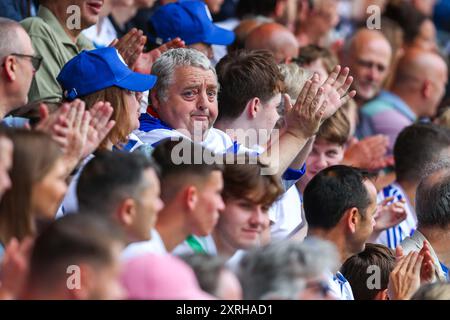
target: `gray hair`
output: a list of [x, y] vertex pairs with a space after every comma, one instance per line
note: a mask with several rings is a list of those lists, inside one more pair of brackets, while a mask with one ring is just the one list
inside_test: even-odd
[[432, 283], [423, 285], [419, 289], [413, 296], [410, 300], [450, 300], [450, 283], [442, 282], [438, 282], [436, 283]]
[[2, 59], [9, 55], [13, 53], [17, 50], [22, 51], [22, 44], [18, 40], [18, 36], [17, 32], [19, 29], [23, 29], [19, 22], [6, 18], [0, 17], [0, 59]]
[[217, 75], [215, 69], [208, 58], [204, 54], [197, 50], [185, 48], [178, 48], [169, 50], [160, 56], [152, 66], [152, 74], [157, 76], [158, 78], [155, 89], [159, 98], [163, 100], [167, 100], [167, 91], [173, 79], [176, 68], [186, 66], [201, 68], [205, 70], [211, 70], [214, 74], [217, 80]]
[[280, 71], [284, 78], [285, 89], [287, 94], [291, 97], [291, 101], [295, 102], [297, 99], [301, 91], [307, 80], [309, 80], [312, 76], [311, 72], [301, 67], [295, 63], [288, 64], [283, 64], [279, 65]]
[[334, 273], [338, 267], [338, 255], [334, 245], [322, 240], [309, 238], [303, 242], [293, 241], [286, 241], [275, 243], [263, 248], [258, 248], [250, 251], [245, 255], [241, 261], [238, 273], [244, 292], [244, 299], [298, 299], [300, 293], [304, 290], [307, 280], [319, 277], [328, 272]]
[[186, 262], [193, 270], [199, 283], [201, 289], [210, 294], [220, 298], [219, 293], [219, 280], [221, 272], [228, 269], [225, 264], [226, 260], [222, 257], [218, 256], [213, 256], [206, 254], [186, 254], [179, 257]]

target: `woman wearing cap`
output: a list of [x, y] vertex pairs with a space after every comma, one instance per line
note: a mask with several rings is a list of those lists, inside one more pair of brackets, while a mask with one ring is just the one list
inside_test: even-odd
[[[134, 72], [130, 70], [116, 49], [111, 47], [88, 51], [84, 51], [66, 63], [57, 78], [63, 90], [65, 100], [70, 101], [80, 99], [86, 103], [86, 109], [90, 110], [98, 102], [110, 103], [113, 109], [111, 119], [115, 124], [100, 144], [99, 149], [132, 152], [144, 144], [131, 132], [139, 127], [140, 108], [139, 103], [141, 93], [151, 89], [156, 82], [156, 77], [152, 75], [146, 75]], [[57, 214], [58, 217], [69, 213], [78, 211], [78, 205], [76, 190], [78, 180], [81, 170], [77, 170], [76, 176], [72, 180], [65, 198]], [[82, 168], [94, 155], [90, 155], [81, 165]]]
[[65, 100], [71, 101], [75, 99], [80, 99], [84, 101], [88, 110], [96, 103], [100, 101], [110, 102], [114, 110], [111, 119], [115, 121], [115, 125], [100, 145], [100, 148], [111, 150], [116, 149], [128, 151], [133, 151], [142, 144], [137, 137], [131, 134], [133, 130], [138, 129], [140, 112], [139, 101], [142, 96], [142, 92], [149, 90], [153, 87], [156, 81], [156, 77], [152, 75], [145, 75], [131, 71], [115, 48], [110, 47], [83, 52], [75, 57], [64, 66], [59, 75], [58, 79], [64, 91]]

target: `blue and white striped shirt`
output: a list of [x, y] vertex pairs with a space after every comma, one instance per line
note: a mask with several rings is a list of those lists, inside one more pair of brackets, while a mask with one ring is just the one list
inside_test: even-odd
[[406, 199], [405, 208], [407, 216], [406, 219], [399, 224], [382, 232], [375, 242], [382, 244], [394, 250], [406, 237], [411, 236], [414, 232], [417, 226], [417, 221], [416, 214], [414, 208], [410, 203], [409, 199], [404, 191], [398, 183], [394, 183], [381, 190], [378, 195], [377, 198], [378, 203], [380, 203], [385, 199], [391, 197], [395, 197], [394, 201], [398, 201], [402, 199]]

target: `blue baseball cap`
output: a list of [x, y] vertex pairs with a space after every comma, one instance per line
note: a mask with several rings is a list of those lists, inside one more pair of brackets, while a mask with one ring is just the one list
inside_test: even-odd
[[114, 86], [132, 91], [142, 92], [152, 89], [156, 82], [157, 77], [153, 75], [147, 75], [134, 72], [130, 70], [125, 62], [116, 49], [112, 47], [108, 47], [89, 51], [84, 51], [66, 63], [57, 78], [63, 89], [65, 98], [70, 101], [83, 96]]
[[182, 39], [188, 45], [199, 43], [204, 43], [212, 45], [228, 45], [234, 42], [235, 36], [234, 32], [216, 26], [212, 21], [205, 3], [201, 1], [180, 1], [173, 3], [169, 3], [158, 8], [150, 19], [150, 23], [155, 31], [156, 36], [151, 34], [148, 37], [150, 41], [160, 45], [178, 37]]

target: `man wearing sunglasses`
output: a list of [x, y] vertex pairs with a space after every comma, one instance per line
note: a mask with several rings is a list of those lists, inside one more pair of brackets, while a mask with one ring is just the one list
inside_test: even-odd
[[20, 24], [12, 20], [4, 18], [0, 18], [0, 30], [2, 30], [2, 35], [0, 39], [0, 122], [8, 113], [28, 103], [28, 94], [31, 84], [34, 75], [40, 66], [42, 58], [35, 54], [30, 38]]

